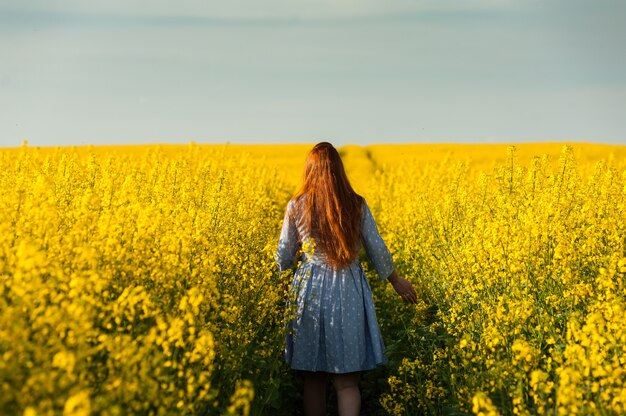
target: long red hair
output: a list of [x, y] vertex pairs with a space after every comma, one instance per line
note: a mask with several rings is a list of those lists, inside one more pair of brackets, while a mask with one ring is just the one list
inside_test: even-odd
[[293, 196], [297, 198], [306, 194], [303, 209], [304, 221], [311, 233], [316, 239], [316, 246], [322, 249], [325, 258], [329, 265], [336, 268], [344, 267], [355, 261], [358, 254], [360, 235], [361, 212], [364, 199], [354, 191], [347, 177], [341, 157], [333, 145], [327, 142], [321, 142], [314, 146], [307, 156], [301, 189]]

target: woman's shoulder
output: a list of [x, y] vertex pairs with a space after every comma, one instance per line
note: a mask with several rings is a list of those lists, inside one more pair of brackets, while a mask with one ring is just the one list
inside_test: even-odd
[[359, 195], [358, 195], [361, 205], [362, 212], [363, 211], [369, 210], [369, 206], [366, 200], [363, 196]]
[[301, 193], [303, 194], [298, 194], [292, 197], [289, 202], [291, 204], [298, 205], [305, 201], [307, 196], [307, 193]]
[[302, 204], [304, 195], [300, 195], [293, 197], [288, 201], [287, 206], [287, 210], [292, 211], [297, 210], [301, 205]]

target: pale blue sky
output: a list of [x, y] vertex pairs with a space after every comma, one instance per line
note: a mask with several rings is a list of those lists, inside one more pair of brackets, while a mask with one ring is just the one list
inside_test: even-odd
[[18, 146], [25, 138], [33, 145], [218, 142], [270, 143], [331, 141], [338, 145], [395, 142], [481, 142], [582, 141], [626, 144], [626, 2], [621, 0], [436, 0], [338, 0], [140, 1], [0, 0], [0, 146]]

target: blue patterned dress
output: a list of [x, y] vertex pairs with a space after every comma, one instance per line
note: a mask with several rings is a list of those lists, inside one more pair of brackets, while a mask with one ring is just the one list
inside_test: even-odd
[[[332, 373], [346, 373], [371, 369], [387, 362], [384, 345], [377, 322], [371, 289], [358, 259], [350, 265], [339, 269], [332, 268], [325, 261], [324, 253], [316, 248], [312, 254], [306, 250], [300, 257], [301, 263], [294, 274], [291, 286], [297, 305], [295, 318], [287, 322], [286, 331], [285, 361], [293, 370], [320, 371]], [[304, 196], [297, 201], [291, 200], [287, 206], [276, 256], [280, 272], [293, 267], [296, 254], [302, 243], [306, 246], [310, 236], [301, 213], [301, 204]], [[380, 235], [368, 204], [364, 203], [362, 207], [361, 242], [380, 279], [385, 279], [395, 270], [391, 255]]]

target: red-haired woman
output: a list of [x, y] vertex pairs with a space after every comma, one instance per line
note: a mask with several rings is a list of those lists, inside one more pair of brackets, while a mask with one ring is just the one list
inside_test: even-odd
[[339, 153], [330, 143], [322, 142], [314, 146], [307, 156], [302, 187], [288, 203], [276, 255], [280, 271], [292, 268], [297, 254], [301, 261], [290, 286], [296, 297], [296, 317], [287, 324], [285, 359], [291, 368], [304, 372], [304, 400], [305, 414], [313, 416], [327, 414], [325, 397], [327, 377], [332, 374], [338, 400], [338, 408], [340, 416], [359, 415], [361, 400], [358, 384], [360, 371], [368, 370], [387, 362], [382, 339], [376, 317], [371, 289], [359, 261], [358, 252], [362, 244], [380, 279], [388, 279], [398, 294], [406, 301], [414, 303], [418, 300], [412, 285], [396, 273], [390, 253], [380, 235], [371, 212], [365, 200], [353, 190], [347, 177]]

